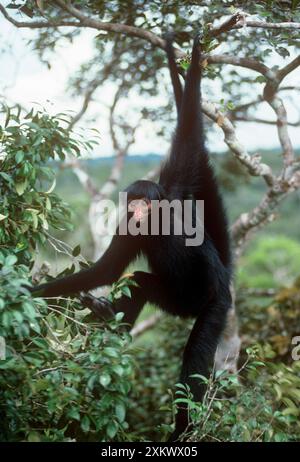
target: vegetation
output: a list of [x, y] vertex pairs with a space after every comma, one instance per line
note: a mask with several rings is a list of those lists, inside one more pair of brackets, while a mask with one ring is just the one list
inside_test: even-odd
[[[63, 128], [64, 118], [60, 116], [52, 118], [41, 112], [31, 112], [24, 116], [7, 111], [6, 125], [1, 127], [2, 153], [0, 183], [2, 202], [1, 207], [0, 290], [0, 335], [1, 341], [0, 410], [1, 418], [0, 439], [4, 441], [121, 440], [126, 440], [126, 411], [133, 367], [133, 358], [130, 352], [130, 337], [121, 327], [121, 314], [114, 320], [101, 326], [85, 320], [87, 313], [76, 302], [69, 300], [52, 300], [32, 299], [27, 287], [32, 260], [31, 252], [39, 242], [44, 244], [48, 237], [48, 226], [63, 229], [68, 221], [70, 215], [66, 206], [52, 191], [52, 187], [46, 191], [44, 178], [53, 182], [53, 173], [48, 162], [57, 153], [61, 157], [71, 150], [77, 152], [80, 142], [75, 144], [69, 131]], [[72, 254], [78, 254], [78, 247]]]
[[[1, 269], [1, 289], [0, 308], [2, 351], [0, 386], [1, 390], [1, 440], [56, 441], [68, 440], [125, 441], [154, 439], [159, 440], [170, 431], [172, 420], [172, 384], [176, 383], [180, 366], [178, 361], [191, 323], [166, 318], [150, 333], [146, 333], [132, 344], [130, 337], [122, 327], [121, 316], [102, 325], [96, 324], [76, 300], [52, 300], [32, 299], [24, 285], [28, 282], [31, 260], [31, 249], [49, 239], [48, 224], [59, 229], [68, 222], [70, 214], [66, 206], [48, 186], [47, 181], [53, 182], [53, 172], [48, 161], [55, 153], [54, 141], [59, 136], [59, 143], [73, 143], [70, 131], [65, 131], [60, 117], [51, 118], [45, 114], [33, 112], [26, 116], [9, 114], [6, 126], [1, 129], [4, 156], [1, 174], [1, 193], [6, 192], [1, 212], [2, 236], [0, 257]], [[290, 353], [291, 337], [297, 334], [299, 314], [299, 283], [278, 292], [273, 304], [258, 299], [250, 304], [248, 298], [239, 300], [241, 328], [246, 344], [258, 343], [254, 354], [250, 349], [248, 358], [243, 355], [240, 377], [222, 374], [210, 379], [206, 400], [200, 405], [193, 402], [187, 390], [178, 385], [175, 399], [189, 402], [192, 420], [197, 424], [197, 432], [191, 436], [193, 441], [274, 441], [296, 440], [300, 434], [299, 423], [300, 375], [299, 362], [291, 362]], [[299, 243], [288, 238], [260, 237], [251, 247], [244, 264], [249, 274], [243, 274], [238, 278], [244, 286], [248, 280], [248, 287], [259, 287], [258, 280], [249, 278], [250, 274], [258, 274], [263, 280], [268, 274], [270, 283], [278, 283], [272, 271], [283, 270], [294, 261], [293, 273], [297, 268]], [[266, 252], [273, 263], [265, 268]], [[70, 198], [75, 196], [68, 182]], [[118, 285], [111, 294], [118, 297]], [[81, 206], [73, 205], [77, 213]], [[77, 247], [72, 254], [81, 252]]]
[[[57, 1], [13, 0], [5, 7], [0, 4], [4, 19], [17, 28], [32, 31], [26, 37], [34, 53], [50, 69], [59, 47], [73, 42], [87, 26], [95, 33], [91, 54], [70, 77], [67, 92], [73, 97], [82, 98], [82, 109], [71, 117], [61, 114], [50, 116], [45, 110], [19, 107], [18, 102], [9, 103], [3, 98], [0, 118], [0, 441], [162, 441], [172, 429], [175, 403], [186, 402], [196, 429], [189, 437], [191, 441], [300, 441], [300, 361], [292, 358], [292, 339], [299, 335], [300, 296], [299, 177], [299, 150], [292, 148], [289, 130], [300, 123], [285, 115], [286, 100], [297, 101], [297, 86], [282, 81], [299, 66], [300, 1], [171, 1]], [[152, 329], [132, 338], [122, 323], [122, 313], [110, 321], [96, 322], [88, 309], [83, 309], [78, 299], [32, 299], [27, 285], [46, 276], [39, 265], [47, 258], [53, 275], [70, 273], [94, 257], [95, 244], [87, 218], [89, 209], [108, 180], [119, 189], [157, 167], [159, 159], [152, 155], [135, 162], [124, 158], [135, 140], [135, 131], [142, 127], [150, 140], [153, 136], [169, 138], [173, 108], [164, 87], [165, 63], [163, 33], [170, 28], [176, 32], [178, 63], [183, 73], [189, 64], [190, 40], [200, 26], [203, 33], [205, 94], [209, 101], [202, 104], [211, 136], [220, 130], [230, 151], [213, 155], [234, 232], [236, 248], [245, 247], [238, 261], [236, 278], [237, 308], [243, 345], [237, 375], [217, 371], [207, 382], [208, 388], [203, 404], [195, 403], [186, 387], [177, 383], [181, 356], [191, 323], [163, 315]], [[109, 131], [115, 156], [106, 162], [93, 159], [84, 163], [67, 164], [87, 151], [90, 155], [95, 148], [95, 132], [85, 131], [81, 137], [73, 127], [81, 117], [90, 117], [89, 108], [97, 103], [97, 114], [101, 113], [99, 92], [112, 86], [117, 89], [108, 109]], [[274, 125], [279, 141], [279, 149], [250, 154], [235, 134], [238, 123]], [[110, 289], [112, 301], [122, 293], [130, 297], [130, 282], [124, 277]], [[78, 169], [86, 174], [96, 193], [80, 185], [74, 173]], [[149, 305], [140, 317], [144, 320], [155, 310]], [[271, 118], [260, 118], [266, 107], [271, 111]], [[116, 177], [112, 176], [112, 165], [118, 167]], [[145, 270], [146, 263], [140, 260], [137, 265]], [[158, 105], [156, 95], [166, 98]], [[117, 198], [115, 188], [108, 197]], [[85, 243], [81, 254], [80, 243]]]

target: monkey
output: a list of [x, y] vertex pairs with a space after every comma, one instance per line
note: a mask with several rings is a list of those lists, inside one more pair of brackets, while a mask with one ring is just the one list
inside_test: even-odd
[[[79, 272], [32, 288], [34, 294], [50, 297], [75, 294], [81, 291], [86, 292], [97, 287], [111, 284], [119, 279], [129, 263], [141, 255], [147, 258], [151, 272], [135, 271], [132, 276], [131, 297], [124, 295], [112, 303], [102, 296], [93, 303], [93, 297], [89, 295], [83, 296], [96, 316], [104, 317], [113, 313], [124, 312], [124, 322], [132, 326], [147, 301], [169, 313], [183, 317], [194, 317], [195, 321], [184, 350], [180, 378], [180, 382], [188, 385], [195, 401], [202, 401], [206, 386], [194, 375], [199, 374], [208, 378], [219, 340], [225, 325], [227, 311], [231, 305], [230, 283], [232, 278], [231, 244], [226, 213], [215, 175], [206, 149], [201, 104], [201, 81], [202, 73], [200, 35], [194, 39], [191, 60], [183, 87], [179, 78], [173, 45], [172, 33], [166, 36], [166, 51], [177, 111], [177, 124], [168, 159], [162, 166], [158, 182], [137, 180], [125, 190], [127, 197], [128, 215], [125, 219], [125, 226], [131, 219], [136, 226], [152, 225], [154, 203], [178, 201], [180, 204], [189, 199], [192, 204], [192, 222], [197, 225], [195, 206], [197, 200], [204, 201], [203, 242], [198, 245], [186, 246], [186, 233], [178, 234], [174, 233], [175, 215], [171, 214], [169, 235], [163, 234], [161, 224], [156, 235], [121, 233], [118, 226], [107, 251], [92, 266]], [[174, 431], [169, 441], [177, 441], [182, 434], [190, 429], [188, 410], [184, 405], [177, 408]]]

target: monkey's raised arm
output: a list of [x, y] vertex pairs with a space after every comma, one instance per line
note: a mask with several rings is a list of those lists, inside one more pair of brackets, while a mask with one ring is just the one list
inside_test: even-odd
[[[180, 110], [178, 116], [178, 123], [173, 141], [169, 158], [162, 170], [160, 178], [160, 184], [169, 192], [177, 191], [183, 195], [191, 193], [197, 193], [201, 183], [200, 178], [206, 175], [205, 169], [206, 169], [208, 157], [205, 149], [201, 106], [200, 102], [201, 98], [200, 86], [201, 80], [201, 74], [199, 38], [197, 37], [194, 42], [191, 63], [187, 73], [184, 91], [181, 99]], [[177, 106], [178, 108], [178, 85], [179, 81], [171, 43], [168, 42], [167, 51], [172, 81], [173, 83]], [[211, 175], [211, 171], [206, 173]]]
[[172, 82], [175, 98], [178, 116], [179, 117], [182, 100], [183, 93], [182, 86], [180, 81], [177, 67], [175, 59], [174, 49], [172, 44], [174, 37], [174, 33], [170, 32], [165, 35], [166, 45], [166, 51], [168, 59], [170, 74]]
[[74, 294], [83, 291], [87, 291], [100, 286], [107, 285], [111, 285], [114, 281], [118, 280], [124, 270], [131, 261], [136, 258], [138, 251], [138, 239], [134, 240], [131, 235], [125, 236], [115, 235], [110, 245], [103, 255], [94, 265], [75, 274], [60, 278], [45, 284], [30, 288], [31, 292], [38, 296], [47, 297], [53, 297]]

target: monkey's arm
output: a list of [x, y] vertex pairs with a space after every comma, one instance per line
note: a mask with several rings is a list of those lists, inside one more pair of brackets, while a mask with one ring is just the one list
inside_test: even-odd
[[[160, 182], [168, 193], [176, 192], [183, 196], [198, 192], [201, 181], [201, 177], [205, 176], [208, 158], [207, 153], [205, 149], [201, 108], [200, 104], [201, 94], [200, 90], [201, 76], [199, 37], [196, 37], [194, 41], [191, 63], [187, 73], [184, 91], [182, 96], [177, 126], [171, 149], [169, 158], [161, 171]], [[171, 50], [171, 45], [169, 42], [167, 49], [172, 80], [176, 84], [176, 80], [174, 67], [176, 66]]]
[[92, 266], [75, 274], [71, 275], [31, 288], [31, 292], [38, 296], [47, 297], [53, 297], [73, 294], [82, 291], [87, 291], [100, 286], [106, 285], [110, 285], [119, 278], [126, 267], [136, 257], [139, 252], [137, 245], [138, 240], [134, 240], [132, 236], [125, 236], [115, 235], [112, 240], [111, 244], [101, 258]]
[[166, 51], [168, 58], [169, 69], [173, 87], [176, 104], [178, 116], [179, 116], [182, 100], [183, 91], [179, 77], [178, 71], [175, 59], [174, 49], [172, 44], [174, 37], [174, 33], [170, 32], [165, 35], [166, 45]]

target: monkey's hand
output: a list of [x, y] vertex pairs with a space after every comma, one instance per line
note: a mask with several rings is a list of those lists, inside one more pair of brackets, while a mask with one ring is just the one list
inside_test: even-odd
[[82, 304], [90, 309], [94, 315], [97, 319], [106, 320], [112, 319], [114, 317], [115, 313], [112, 303], [105, 297], [101, 297], [97, 298], [90, 294], [82, 293], [79, 298]]
[[194, 48], [195, 47], [199, 47], [200, 51], [202, 51], [203, 43], [202, 43], [204, 40], [204, 36], [203, 32], [199, 32], [195, 35], [193, 43]]

